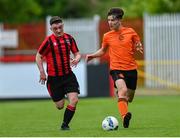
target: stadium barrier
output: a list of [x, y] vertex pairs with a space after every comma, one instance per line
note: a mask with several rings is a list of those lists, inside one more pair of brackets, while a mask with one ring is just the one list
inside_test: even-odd
[[[0, 63], [0, 99], [14, 99], [45, 98], [50, 98], [45, 85], [43, 85], [39, 84], [39, 72], [37, 66], [35, 62], [26, 62], [20, 63], [13, 62], [9, 63]], [[80, 87], [80, 97], [103, 97], [110, 96], [109, 90], [108, 69], [107, 65], [105, 64], [93, 65], [87, 65], [82, 59], [81, 61], [76, 68], [73, 68], [73, 72], [76, 74]]]
[[[145, 78], [143, 79], [147, 82], [148, 81], [154, 82], [152, 83], [156, 84], [156, 87], [155, 86], [151, 87], [153, 86], [146, 86], [146, 88], [172, 88], [170, 89], [180, 90], [180, 82], [179, 71], [178, 73], [180, 66], [180, 60], [175, 60], [177, 61], [173, 60], [174, 61], [168, 60], [154, 61], [150, 61], [138, 60], [137, 62], [139, 66], [164, 66], [161, 68], [163, 71], [165, 70], [167, 74], [163, 74], [164, 76], [156, 74], [156, 75], [153, 74], [145, 71], [143, 70], [138, 69], [138, 73], [139, 77]], [[172, 69], [170, 72], [168, 69], [169, 67], [174, 68], [175, 68], [174, 70], [177, 74], [175, 75], [177, 75], [177, 79], [173, 81], [170, 81], [170, 77], [172, 77], [171, 75], [171, 71], [173, 71]], [[162, 72], [160, 69], [159, 72], [160, 70], [162, 74]], [[169, 71], [169, 74], [167, 72]]]
[[150, 16], [152, 15], [145, 14], [144, 17], [144, 45], [145, 55], [144, 59], [146, 62], [143, 61], [139, 63], [144, 65], [144, 72], [140, 72], [140, 75], [149, 79], [145, 79], [145, 86], [149, 88], [172, 88], [179, 89], [180, 81], [180, 72], [179, 74], [180, 66], [180, 38], [180, 14], [168, 14], [156, 15]]

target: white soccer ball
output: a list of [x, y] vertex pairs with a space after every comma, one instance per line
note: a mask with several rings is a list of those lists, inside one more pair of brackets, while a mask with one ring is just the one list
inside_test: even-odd
[[103, 130], [109, 131], [110, 130], [117, 130], [118, 129], [118, 125], [119, 125], [118, 121], [115, 117], [111, 116], [107, 116], [102, 122], [102, 126]]

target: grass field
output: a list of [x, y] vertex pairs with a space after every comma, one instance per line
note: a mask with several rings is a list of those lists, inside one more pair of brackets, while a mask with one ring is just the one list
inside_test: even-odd
[[[14, 136], [19, 137], [21, 136], [26, 137], [26, 136], [31, 137], [70, 137], [119, 137], [136, 137], [140, 136], [149, 137], [163, 137], [180, 136], [180, 96], [136, 96], [133, 103], [129, 105], [129, 110], [134, 114], [131, 121], [130, 128], [126, 129], [122, 127], [118, 112], [116, 103], [116, 99], [112, 98], [84, 98], [80, 99], [77, 109], [77, 111], [70, 125], [72, 131], [63, 131], [59, 130], [59, 125], [63, 115], [64, 110], [58, 111], [54, 106], [51, 100], [38, 100], [16, 101], [6, 101], [0, 102], [0, 137], [10, 137]], [[112, 115], [118, 118], [120, 125], [118, 131], [103, 131], [101, 127], [101, 123], [104, 117], [109, 116], [107, 115]]]

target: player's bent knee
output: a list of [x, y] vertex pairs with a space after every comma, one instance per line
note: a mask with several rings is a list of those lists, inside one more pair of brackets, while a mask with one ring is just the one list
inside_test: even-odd
[[122, 88], [122, 89], [118, 91], [118, 95], [125, 96], [127, 95], [127, 88]]
[[76, 105], [78, 102], [78, 98], [72, 98], [70, 102], [74, 105]]
[[125, 93], [127, 93], [128, 89], [125, 87], [121, 89], [123, 90], [122, 91]]
[[75, 98], [73, 101], [73, 103], [77, 104], [79, 100], [77, 99], [79, 98]]

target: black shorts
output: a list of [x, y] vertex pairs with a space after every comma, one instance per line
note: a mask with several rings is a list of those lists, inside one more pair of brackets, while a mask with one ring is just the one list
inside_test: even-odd
[[53, 101], [56, 102], [64, 98], [67, 93], [73, 92], [77, 92], [78, 94], [80, 93], [79, 89], [79, 85], [76, 77], [74, 73], [72, 71], [71, 73], [63, 76], [48, 76], [47, 84], [47, 88], [50, 95]]
[[110, 73], [112, 77], [114, 82], [114, 85], [116, 88], [115, 81], [119, 79], [123, 79], [125, 82], [128, 89], [136, 90], [137, 84], [137, 70], [131, 70], [127, 71], [121, 70], [111, 70]]

